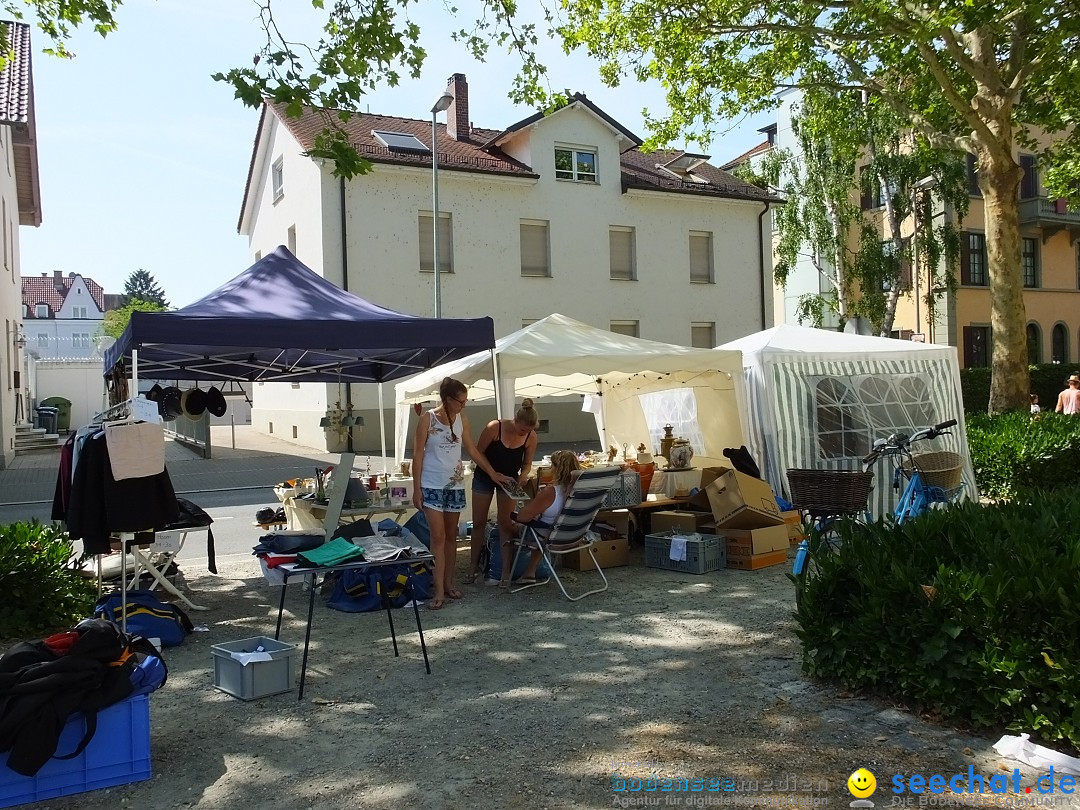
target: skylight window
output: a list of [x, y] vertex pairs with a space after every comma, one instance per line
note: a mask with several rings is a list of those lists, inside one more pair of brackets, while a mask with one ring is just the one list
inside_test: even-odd
[[429, 148], [414, 135], [407, 133], [373, 130], [372, 134], [379, 143], [392, 151], [420, 153], [429, 153]]

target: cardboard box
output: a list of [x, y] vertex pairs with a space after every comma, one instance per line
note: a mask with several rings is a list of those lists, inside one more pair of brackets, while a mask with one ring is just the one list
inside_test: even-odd
[[788, 540], [791, 545], [797, 544], [807, 537], [803, 525], [801, 512], [797, 510], [789, 510], [781, 513], [787, 530]]
[[[627, 566], [630, 560], [628, 538], [623, 537], [599, 542], [592, 548], [597, 561], [602, 569]], [[585, 550], [580, 550], [572, 554], [556, 555], [562, 559], [562, 568], [582, 571], [596, 571], [589, 553]]]
[[724, 474], [730, 468], [722, 467], [709, 467], [701, 469], [701, 477], [698, 493], [691, 497], [689, 503], [694, 506], [702, 510], [711, 511], [711, 507], [706, 490], [709, 484]]
[[709, 501], [709, 505], [718, 528], [750, 529], [781, 525], [784, 521], [770, 486], [766, 482], [728, 468], [708, 468], [725, 471], [708, 483], [704, 489]]
[[787, 556], [787, 550], [776, 551], [745, 557], [730, 557], [730, 545], [728, 554], [726, 567], [730, 569], [747, 570], [756, 570], [762, 568], [785, 563]]
[[709, 512], [702, 512], [679, 510], [654, 511], [651, 516], [651, 533], [661, 534], [668, 531], [692, 533], [701, 531], [707, 523], [713, 522], [713, 515]]
[[750, 530], [724, 529], [723, 534], [727, 537], [728, 549], [728, 557], [745, 557], [783, 550], [787, 550], [789, 546], [787, 527], [782, 525]]
[[595, 519], [593, 523], [600, 522], [614, 526], [618, 537], [623, 538], [631, 538], [635, 529], [635, 525], [633, 515], [629, 510], [623, 509], [617, 510], [601, 510]]

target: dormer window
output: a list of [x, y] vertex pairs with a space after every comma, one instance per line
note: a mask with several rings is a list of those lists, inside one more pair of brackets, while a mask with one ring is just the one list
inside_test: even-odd
[[43, 303], [38, 303], [35, 308], [35, 317], [40, 318], [48, 318], [50, 314], [48, 305]]
[[562, 147], [556, 146], [555, 151], [555, 174], [557, 179], [593, 183], [597, 183], [597, 155], [595, 149]]

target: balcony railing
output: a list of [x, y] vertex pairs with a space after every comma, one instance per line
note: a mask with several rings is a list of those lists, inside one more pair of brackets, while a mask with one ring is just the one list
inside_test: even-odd
[[1065, 199], [1051, 199], [1039, 197], [1020, 201], [1019, 218], [1020, 224], [1048, 225], [1061, 227], [1080, 226], [1080, 209], [1069, 208]]

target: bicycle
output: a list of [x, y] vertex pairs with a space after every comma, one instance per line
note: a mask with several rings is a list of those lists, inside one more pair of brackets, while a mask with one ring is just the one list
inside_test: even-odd
[[949, 434], [948, 428], [957, 425], [957, 420], [949, 420], [912, 434], [895, 433], [884, 439], [877, 439], [870, 453], [862, 458], [862, 472], [847, 471], [788, 470], [789, 483], [796, 506], [805, 509], [812, 522], [809, 538], [799, 543], [792, 571], [796, 586], [796, 607], [801, 609], [807, 581], [817, 576], [822, 555], [837, 553], [841, 542], [837, 528], [839, 521], [855, 519], [863, 513], [869, 522], [871, 514], [866, 509], [873, 475], [869, 469], [882, 455], [896, 458], [892, 479], [894, 489], [899, 490], [901, 478], [907, 478], [907, 483], [892, 517], [897, 525], [937, 505], [956, 501], [964, 488], [960, 478], [962, 460], [958, 454], [943, 452], [929, 454], [929, 459], [923, 460], [911, 452], [911, 444]]

